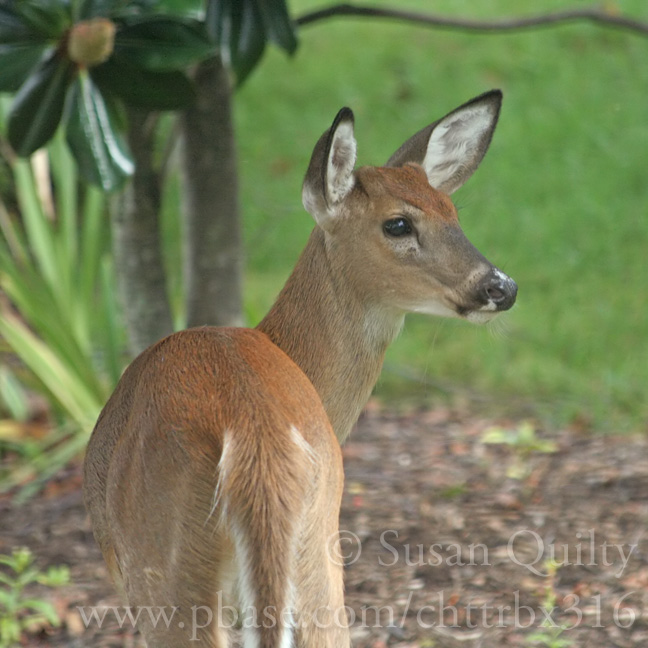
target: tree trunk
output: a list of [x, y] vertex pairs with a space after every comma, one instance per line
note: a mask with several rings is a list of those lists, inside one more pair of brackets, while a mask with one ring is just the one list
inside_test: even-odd
[[160, 193], [160, 179], [153, 166], [154, 126], [148, 118], [151, 113], [129, 108], [129, 125], [128, 140], [135, 163], [135, 174], [125, 189], [111, 205], [112, 220], [113, 250], [119, 289], [131, 352], [136, 354], [174, 330], [166, 286], [166, 280], [159, 229]]
[[185, 197], [185, 270], [187, 317], [188, 326], [212, 325], [233, 326], [242, 324], [242, 240], [239, 212], [237, 166], [231, 107], [231, 85], [229, 76], [218, 58], [198, 65], [195, 75], [197, 90], [197, 100], [182, 113], [184, 193]]

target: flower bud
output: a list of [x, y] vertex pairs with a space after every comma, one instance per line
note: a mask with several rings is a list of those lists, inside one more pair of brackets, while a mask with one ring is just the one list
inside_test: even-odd
[[70, 29], [67, 48], [69, 57], [73, 62], [86, 67], [90, 67], [100, 64], [109, 58], [113, 51], [116, 26], [110, 19], [98, 17], [77, 23]]

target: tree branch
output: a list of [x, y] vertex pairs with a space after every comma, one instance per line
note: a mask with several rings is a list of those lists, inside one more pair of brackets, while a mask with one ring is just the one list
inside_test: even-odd
[[296, 18], [295, 23], [300, 26], [305, 26], [325, 19], [342, 16], [369, 17], [389, 19], [454, 30], [488, 33], [527, 29], [552, 26], [561, 23], [580, 21], [591, 21], [605, 26], [628, 30], [644, 36], [648, 36], [648, 23], [625, 16], [597, 9], [575, 9], [522, 18], [514, 18], [483, 21], [422, 13], [390, 8], [375, 7], [346, 3], [331, 6], [304, 14]]

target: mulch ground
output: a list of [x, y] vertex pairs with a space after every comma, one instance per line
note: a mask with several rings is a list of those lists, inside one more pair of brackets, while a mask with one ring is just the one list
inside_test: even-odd
[[[539, 438], [554, 442], [553, 452], [529, 451], [509, 444], [485, 444], [485, 434], [493, 422], [450, 409], [393, 414], [372, 403], [344, 448], [346, 481], [341, 518], [341, 557], [346, 563], [346, 599], [356, 648], [519, 647], [528, 646], [607, 648], [648, 647], [648, 439], [644, 437], [597, 437], [574, 430], [538, 431]], [[78, 606], [120, 606], [94, 541], [82, 504], [78, 464], [61, 473], [40, 496], [18, 507], [7, 497], [0, 500], [0, 553], [8, 553], [14, 545], [31, 547], [41, 566], [68, 564], [73, 583], [52, 593], [35, 588], [35, 595], [51, 598], [64, 621], [60, 629], [45, 628], [25, 640], [24, 646], [121, 648], [142, 646], [137, 633], [107, 613], [103, 623], [84, 624]]]

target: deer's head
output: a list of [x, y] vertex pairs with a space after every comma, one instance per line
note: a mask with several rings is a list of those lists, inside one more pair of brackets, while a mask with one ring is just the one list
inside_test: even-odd
[[449, 197], [472, 175], [485, 155], [498, 119], [502, 95], [496, 90], [475, 98], [414, 135], [391, 156], [384, 167], [362, 167], [355, 170], [356, 148], [351, 110], [343, 108], [315, 146], [303, 188], [303, 204], [325, 233], [328, 254], [348, 282], [362, 297], [388, 309], [462, 318], [475, 322], [486, 322], [498, 313], [513, 307], [518, 289], [514, 281], [494, 266], [468, 241], [459, 225], [456, 208]]

